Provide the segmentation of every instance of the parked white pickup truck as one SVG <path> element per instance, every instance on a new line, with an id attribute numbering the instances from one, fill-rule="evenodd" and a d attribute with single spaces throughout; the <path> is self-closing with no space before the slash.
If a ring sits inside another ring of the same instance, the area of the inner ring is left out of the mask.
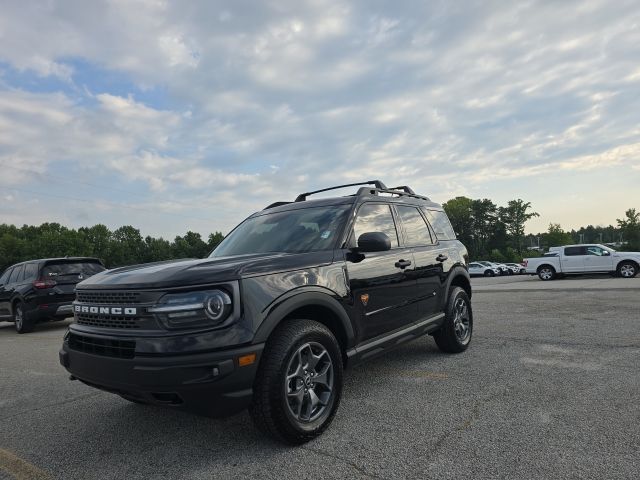
<path id="1" fill-rule="evenodd" d="M 524 259 L 526 272 L 533 275 L 537 274 L 541 280 L 546 281 L 556 278 L 560 275 L 571 274 L 602 273 L 611 272 L 625 278 L 633 278 L 638 272 L 640 268 L 640 252 L 618 252 L 608 247 L 597 244 L 586 244 L 582 245 L 571 245 L 559 247 L 552 247 L 544 257 Z"/>

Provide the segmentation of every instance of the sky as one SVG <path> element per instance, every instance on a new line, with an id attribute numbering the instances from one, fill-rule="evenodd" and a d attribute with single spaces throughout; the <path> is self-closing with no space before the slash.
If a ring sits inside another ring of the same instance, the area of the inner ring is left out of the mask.
<path id="1" fill-rule="evenodd" d="M 527 232 L 545 231 L 551 221 L 569 229 L 587 225 L 613 225 L 630 208 L 640 208 L 640 2 L 634 1 L 411 1 L 173 1 L 139 0 L 30 2 L 3 0 L 0 18 L 0 223 L 31 224 L 54 221 L 72 227 L 103 223 L 112 228 L 131 224 L 146 234 L 170 238 L 188 231 L 226 233 L 248 215 L 277 200 L 292 200 L 298 193 L 339 184 L 379 179 L 389 185 L 406 185 L 440 203 L 459 195 L 491 199 L 500 206 L 517 197 L 529 201 L 540 216 L 527 224 Z"/>

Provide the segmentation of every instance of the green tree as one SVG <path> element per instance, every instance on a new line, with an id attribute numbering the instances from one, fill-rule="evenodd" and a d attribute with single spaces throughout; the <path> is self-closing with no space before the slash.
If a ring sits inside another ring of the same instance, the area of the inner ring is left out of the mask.
<path id="1" fill-rule="evenodd" d="M 443 207 L 459 240 L 469 249 L 473 257 L 475 253 L 474 231 L 473 212 L 473 201 L 467 197 L 459 196 L 444 203 Z"/>
<path id="2" fill-rule="evenodd" d="M 625 213 L 625 218 L 616 220 L 623 236 L 623 240 L 627 243 L 626 248 L 633 250 L 640 249 L 640 212 L 637 212 L 635 208 L 630 208 Z"/>
<path id="3" fill-rule="evenodd" d="M 543 236 L 543 241 L 546 247 L 550 247 L 559 246 L 565 245 L 573 243 L 573 239 L 571 235 L 567 233 L 562 229 L 560 224 L 556 224 L 550 223 L 547 233 Z"/>
<path id="4" fill-rule="evenodd" d="M 540 215 L 536 212 L 530 212 L 531 206 L 531 202 L 525 202 L 520 199 L 508 201 L 507 207 L 499 207 L 499 216 L 500 220 L 504 225 L 507 233 L 510 235 L 512 243 L 518 253 L 522 253 L 522 242 L 524 235 L 525 223 L 532 218 Z"/>

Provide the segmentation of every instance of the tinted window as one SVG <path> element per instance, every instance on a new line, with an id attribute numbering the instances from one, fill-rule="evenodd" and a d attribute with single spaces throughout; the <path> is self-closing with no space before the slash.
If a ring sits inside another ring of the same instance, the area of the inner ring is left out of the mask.
<path id="1" fill-rule="evenodd" d="M 73 262 L 63 262 L 49 263 L 42 268 L 42 277 L 52 277 L 77 276 L 81 274 L 84 276 L 91 276 L 106 269 L 100 264 L 96 262 L 80 262 L 77 261 Z"/>
<path id="2" fill-rule="evenodd" d="M 577 256 L 584 255 L 586 254 L 585 249 L 584 247 L 566 247 L 564 250 L 564 255 L 567 256 Z"/>
<path id="3" fill-rule="evenodd" d="M 362 205 L 358 212 L 354 227 L 353 244 L 357 243 L 357 239 L 364 233 L 371 232 L 381 232 L 386 234 L 390 238 L 392 248 L 398 247 L 398 240 L 397 233 L 391 210 L 389 205 L 383 204 L 366 203 Z"/>
<path id="4" fill-rule="evenodd" d="M 20 265 L 20 266 L 14 268 L 8 283 L 12 284 L 17 282 L 22 276 L 22 274 L 24 270 L 24 265 Z"/>
<path id="5" fill-rule="evenodd" d="M 31 281 L 36 279 L 37 271 L 37 266 L 39 266 L 35 263 L 29 263 L 31 264 L 26 264 L 25 268 L 25 272 L 24 276 L 25 280 Z"/>
<path id="6" fill-rule="evenodd" d="M 433 243 L 431 237 L 427 224 L 417 208 L 405 206 L 396 206 L 397 210 L 402 222 L 406 236 L 406 244 L 409 246 L 427 245 Z"/>
<path id="7" fill-rule="evenodd" d="M 7 283 L 12 271 L 12 268 L 8 268 L 3 274 L 0 278 L 0 285 L 3 285 Z"/>
<path id="8" fill-rule="evenodd" d="M 211 257 L 231 256 L 255 253 L 280 252 L 285 253 L 297 253 L 326 250 L 334 248 L 335 243 L 342 230 L 349 210 L 349 206 L 342 205 L 338 206 L 308 208 L 261 215 L 247 219 L 228 235 L 212 253 Z"/>
<path id="9" fill-rule="evenodd" d="M 445 212 L 443 211 L 431 210 L 423 209 L 436 235 L 439 240 L 455 240 L 456 236 L 454 231 Z"/>

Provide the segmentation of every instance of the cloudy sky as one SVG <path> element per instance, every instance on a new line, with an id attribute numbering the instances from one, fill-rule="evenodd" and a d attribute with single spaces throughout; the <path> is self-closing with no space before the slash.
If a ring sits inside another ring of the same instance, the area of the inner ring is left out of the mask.
<path id="1" fill-rule="evenodd" d="M 27 2 L 3 0 L 0 21 L 0 223 L 31 224 L 54 220 L 69 226 L 133 224 L 145 233 L 170 237 L 190 229 L 206 234 L 213 230 L 226 231 L 247 215 L 275 200 L 291 199 L 299 192 L 341 183 L 379 178 L 389 184 L 408 184 L 440 203 L 459 195 L 490 198 L 501 205 L 516 197 L 530 201 L 542 217 L 529 223 L 528 231 L 544 230 L 550 221 L 567 227 L 613 223 L 630 207 L 640 208 L 640 10 L 638 1 L 409 1 L 211 1 L 189 2 L 145 0 Z"/>

